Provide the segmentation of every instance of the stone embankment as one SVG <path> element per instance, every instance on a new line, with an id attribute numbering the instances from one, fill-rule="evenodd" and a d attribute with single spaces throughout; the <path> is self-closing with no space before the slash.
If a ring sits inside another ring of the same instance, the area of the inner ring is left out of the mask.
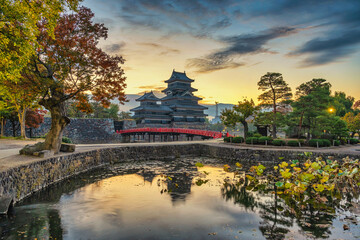
<path id="1" fill-rule="evenodd" d="M 221 159 L 227 159 L 230 161 L 241 161 L 245 167 L 257 164 L 259 162 L 267 164 L 275 164 L 282 157 L 281 161 L 293 159 L 298 159 L 304 150 L 288 150 L 268 149 L 240 148 L 221 144 L 201 143 L 172 143 L 170 144 L 151 144 L 114 146 L 93 148 L 89 150 L 56 156 L 43 159 L 36 159 L 32 158 L 11 167 L 4 167 L 0 166 L 0 202 L 0 206 L 9 204 L 11 201 L 16 202 L 58 181 L 91 169 L 109 164 L 131 161 L 140 161 L 166 159 L 175 159 L 182 156 L 200 156 Z M 332 156 L 337 159 L 341 159 L 349 155 L 348 153 L 322 152 L 317 151 L 313 153 L 314 157 L 321 156 L 325 157 Z M 360 152 L 354 152 L 352 157 L 357 158 L 360 156 Z"/>

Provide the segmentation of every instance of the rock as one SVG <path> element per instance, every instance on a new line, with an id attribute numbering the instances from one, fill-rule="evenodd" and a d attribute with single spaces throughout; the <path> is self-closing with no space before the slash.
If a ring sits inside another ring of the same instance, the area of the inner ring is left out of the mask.
<path id="1" fill-rule="evenodd" d="M 350 228 L 348 225 L 344 224 L 343 227 L 344 230 L 349 230 Z"/>
<path id="2" fill-rule="evenodd" d="M 74 152 L 75 150 L 75 145 L 73 144 L 66 144 L 62 143 L 60 149 L 61 152 Z"/>
<path id="3" fill-rule="evenodd" d="M 44 142 L 40 142 L 38 143 L 37 143 L 33 145 L 27 145 L 22 149 L 18 152 L 22 155 L 32 155 L 36 152 L 42 151 L 44 148 Z"/>
<path id="4" fill-rule="evenodd" d="M 13 201 L 12 197 L 8 196 L 0 196 L 0 214 L 7 214 L 8 211 Z"/>
<path id="5" fill-rule="evenodd" d="M 48 157 L 52 155 L 50 150 L 43 150 L 41 151 L 32 153 L 34 154 L 32 155 L 43 158 L 44 157 Z"/>

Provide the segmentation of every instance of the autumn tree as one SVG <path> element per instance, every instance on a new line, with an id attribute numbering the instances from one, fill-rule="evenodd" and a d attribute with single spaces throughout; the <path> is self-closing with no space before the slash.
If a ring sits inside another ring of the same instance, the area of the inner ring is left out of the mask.
<path id="1" fill-rule="evenodd" d="M 355 113 L 349 112 L 345 114 L 346 115 L 342 118 L 347 124 L 347 126 L 349 130 L 351 133 L 351 137 L 353 137 L 357 132 L 359 135 L 360 131 L 360 113 L 359 113 L 356 115 L 353 114 Z"/>
<path id="2" fill-rule="evenodd" d="M 273 115 L 272 134 L 274 138 L 276 138 L 277 128 L 276 130 L 277 122 L 277 108 L 279 103 L 288 100 L 292 97 L 291 89 L 288 85 L 283 79 L 282 74 L 278 73 L 273 73 L 269 72 L 262 77 L 258 83 L 258 89 L 264 91 L 258 98 L 259 101 L 261 101 L 261 105 L 272 106 L 273 110 Z"/>
<path id="3" fill-rule="evenodd" d="M 257 109 L 252 98 L 250 101 L 246 99 L 241 100 L 243 101 L 239 101 L 237 105 L 234 105 L 232 109 L 226 109 L 221 112 L 221 114 L 220 118 L 224 124 L 226 126 L 231 127 L 235 127 L 236 123 L 241 123 L 244 127 L 244 136 L 245 140 L 248 134 L 248 123 L 246 119 L 256 113 Z"/>
<path id="4" fill-rule="evenodd" d="M 36 101 L 38 96 L 36 92 L 33 91 L 32 87 L 29 82 L 23 81 L 14 82 L 10 80 L 4 80 L 1 88 L 3 93 L 3 100 L 7 102 L 8 106 L 13 108 L 13 110 L 17 113 L 18 119 L 20 126 L 21 137 L 26 139 L 25 124 L 25 120 L 26 112 L 30 109 L 36 108 L 38 105 Z"/>
<path id="5" fill-rule="evenodd" d="M 1 8 L 0 13 L 0 84 L 4 80 L 18 81 L 21 76 L 21 71 L 28 63 L 33 54 L 35 54 L 35 50 L 38 46 L 37 41 L 40 31 L 38 24 L 40 20 L 43 20 L 42 28 L 46 28 L 50 36 L 53 36 L 54 29 L 61 12 L 66 9 L 76 10 L 78 5 L 79 0 L 38 0 L 34 1 L 28 0 L 0 0 L 0 4 Z"/>
<path id="6" fill-rule="evenodd" d="M 125 101 L 124 87 L 126 87 L 124 73 L 119 64 L 123 64 L 124 60 L 121 56 L 110 56 L 97 46 L 100 39 L 106 39 L 108 30 L 103 24 L 93 23 L 94 15 L 89 8 L 81 7 L 77 13 L 62 14 L 54 31 L 54 39 L 44 26 L 45 22 L 39 22 L 40 32 L 38 39 L 39 47 L 23 74 L 27 80 L 40 95 L 39 104 L 43 106 L 50 111 L 51 117 L 51 128 L 45 139 L 44 148 L 52 150 L 56 153 L 60 150 L 62 134 L 65 126 L 69 124 L 70 120 L 66 115 L 65 106 L 65 101 L 72 99 L 77 102 L 77 107 L 85 111 L 90 111 L 91 107 L 89 103 L 90 97 L 86 94 L 91 93 L 92 100 L 100 102 L 103 106 L 109 106 L 111 99 L 117 98 L 121 103 Z"/>
<path id="7" fill-rule="evenodd" d="M 45 110 L 39 109 L 35 109 L 33 110 L 29 110 L 26 112 L 25 119 L 25 123 L 26 127 L 30 129 L 30 137 L 32 137 L 32 129 L 40 127 L 40 124 L 44 122 L 44 115 L 48 112 Z"/>

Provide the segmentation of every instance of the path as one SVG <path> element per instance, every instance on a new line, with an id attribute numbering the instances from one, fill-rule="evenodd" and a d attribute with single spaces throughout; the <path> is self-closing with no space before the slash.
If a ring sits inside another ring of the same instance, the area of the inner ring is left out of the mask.
<path id="1" fill-rule="evenodd" d="M 285 151 L 310 152 L 321 152 L 330 154 L 333 153 L 355 155 L 360 157 L 360 144 L 356 145 L 349 145 L 337 147 L 315 149 L 317 148 L 305 147 L 298 148 L 288 147 L 280 147 L 256 145 L 234 144 L 224 144 L 221 139 L 211 139 L 213 140 L 197 141 L 187 141 L 165 142 L 158 142 L 126 143 L 102 144 L 76 144 L 76 152 L 81 152 L 94 150 L 104 148 L 108 148 L 124 146 L 138 146 L 161 145 L 188 144 L 204 144 L 227 147 L 229 148 L 248 149 L 270 150 Z M 37 161 L 42 159 L 32 156 L 19 155 L 19 150 L 27 144 L 33 144 L 41 140 L 36 141 L 30 140 L 14 140 L 0 139 L 0 172 L 10 168 Z M 62 156 L 71 154 L 73 153 L 62 153 L 55 156 Z"/>

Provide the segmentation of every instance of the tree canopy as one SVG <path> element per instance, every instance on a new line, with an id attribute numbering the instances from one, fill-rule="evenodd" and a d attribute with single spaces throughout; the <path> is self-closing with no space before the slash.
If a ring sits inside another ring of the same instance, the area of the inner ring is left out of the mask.
<path id="1" fill-rule="evenodd" d="M 288 85 L 283 79 L 282 74 L 273 72 L 268 72 L 267 74 L 263 75 L 258 83 L 258 89 L 264 91 L 258 98 L 259 101 L 261 101 L 261 105 L 269 106 L 273 106 L 273 120 L 272 129 L 273 137 L 276 138 L 277 113 L 277 106 L 279 102 L 288 101 L 292 96 L 291 88 Z"/>
<path id="2" fill-rule="evenodd" d="M 249 117 L 255 114 L 258 108 L 255 105 L 253 100 L 251 99 L 250 101 L 246 99 L 241 100 L 243 101 L 239 101 L 237 105 L 233 106 L 233 109 L 226 109 L 221 112 L 221 116 L 220 117 L 225 126 L 231 127 L 235 127 L 236 123 L 241 123 L 244 127 L 244 136 L 246 139 L 248 132 L 248 124 L 246 120 Z"/>
<path id="3" fill-rule="evenodd" d="M 16 81 L 20 78 L 22 69 L 27 65 L 38 46 L 37 38 L 40 32 L 39 25 L 38 26 L 39 21 L 43 21 L 43 25 L 42 28 L 46 28 L 49 35 L 53 37 L 57 19 L 60 17 L 60 13 L 64 11 L 65 9 L 76 10 L 78 6 L 79 0 L 40 0 L 34 1 L 26 0 L 22 1 L 18 0 L 0 0 L 0 7 L 1 5 L 0 15 L 0 83 L 4 80 L 11 80 Z"/>
<path id="4" fill-rule="evenodd" d="M 124 59 L 120 56 L 110 56 L 97 46 L 101 38 L 106 40 L 108 30 L 103 24 L 93 23 L 94 15 L 89 8 L 82 7 L 75 13 L 66 13 L 62 14 L 54 30 L 54 39 L 46 27 L 46 21 L 40 21 L 38 24 L 40 33 L 37 39 L 39 46 L 35 55 L 31 56 L 31 61 L 23 72 L 24 81 L 30 83 L 34 91 L 40 95 L 39 103 L 50 111 L 52 120 L 51 128 L 45 140 L 45 149 L 52 149 L 56 152 L 59 151 L 63 129 L 71 120 L 66 117 L 65 106 L 65 101 L 73 98 L 78 107 L 84 111 L 91 111 L 91 106 L 89 103 L 89 93 L 91 93 L 92 100 L 100 102 L 104 106 L 109 106 L 112 99 L 117 98 L 121 103 L 125 101 L 124 87 L 126 87 L 124 73 L 120 65 L 124 63 Z"/>

